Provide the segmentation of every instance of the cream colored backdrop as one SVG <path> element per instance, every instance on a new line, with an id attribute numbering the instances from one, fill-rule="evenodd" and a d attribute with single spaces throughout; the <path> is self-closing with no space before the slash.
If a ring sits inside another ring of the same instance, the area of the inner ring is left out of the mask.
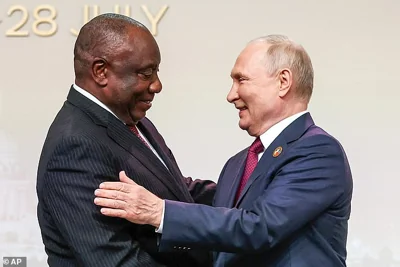
<path id="1" fill-rule="evenodd" d="M 130 15 L 150 27 L 156 25 L 157 37 L 162 53 L 160 73 L 164 88 L 148 115 L 153 120 L 175 154 L 184 174 L 199 178 L 218 179 L 219 172 L 228 158 L 249 144 L 251 140 L 238 126 L 238 113 L 225 99 L 231 84 L 229 74 L 238 53 L 251 38 L 273 33 L 285 34 L 304 45 L 312 58 L 315 70 L 315 89 L 310 108 L 315 121 L 340 140 L 348 154 L 354 176 L 354 198 L 348 245 L 348 267 L 373 267 L 400 266 L 400 176 L 398 171 L 400 162 L 399 84 L 400 40 L 400 2 L 396 0 L 328 0 L 278 1 L 266 0 L 250 1 L 199 1 L 159 0 L 115 1 L 97 0 L 77 1 L 1 0 L 0 5 L 0 57 L 1 61 L 0 104 L 0 256 L 28 256 L 28 266 L 47 266 L 36 217 L 36 169 L 41 148 L 49 125 L 65 99 L 73 78 L 72 52 L 75 38 L 73 34 L 84 22 L 86 9 L 90 11 L 89 17 L 93 16 L 97 4 L 99 13 L 113 12 L 116 4 L 123 13 L 128 5 Z M 35 12 L 53 24 L 36 25 Z M 24 24 L 16 34 L 10 30 L 20 23 Z M 56 19 L 50 19 L 55 11 Z M 158 12 L 164 16 L 157 19 Z"/>

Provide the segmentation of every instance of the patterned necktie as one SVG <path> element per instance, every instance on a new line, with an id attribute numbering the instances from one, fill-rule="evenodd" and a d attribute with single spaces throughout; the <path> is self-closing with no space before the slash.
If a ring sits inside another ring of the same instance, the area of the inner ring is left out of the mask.
<path id="1" fill-rule="evenodd" d="M 235 203 L 236 203 L 249 178 L 254 170 L 258 162 L 258 154 L 262 152 L 264 149 L 263 145 L 259 137 L 258 136 L 254 142 L 253 142 L 248 151 L 245 168 L 243 173 L 239 187 L 237 193 L 236 192 Z"/>
<path id="2" fill-rule="evenodd" d="M 130 130 L 145 144 L 148 148 L 150 148 L 149 144 L 146 142 L 140 134 L 136 126 L 135 125 L 133 126 L 129 126 Z"/>

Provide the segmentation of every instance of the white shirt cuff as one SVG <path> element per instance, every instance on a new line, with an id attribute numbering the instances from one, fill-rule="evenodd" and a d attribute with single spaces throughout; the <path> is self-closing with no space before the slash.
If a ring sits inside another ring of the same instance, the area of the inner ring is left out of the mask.
<path id="1" fill-rule="evenodd" d="M 156 232 L 157 233 L 162 234 L 164 220 L 165 206 L 165 200 L 163 200 L 163 204 L 162 215 L 160 224 L 159 228 L 155 230 Z"/>

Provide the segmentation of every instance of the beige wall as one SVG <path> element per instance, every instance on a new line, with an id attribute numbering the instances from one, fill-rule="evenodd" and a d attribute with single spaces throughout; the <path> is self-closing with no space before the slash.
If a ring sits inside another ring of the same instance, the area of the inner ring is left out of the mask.
<path id="1" fill-rule="evenodd" d="M 315 90 L 310 109 L 316 122 L 340 140 L 348 153 L 354 177 L 354 199 L 348 244 L 349 254 L 349 266 L 375 267 L 389 265 L 390 258 L 400 266 L 400 223 L 399 202 L 400 176 L 398 172 L 400 145 L 399 103 L 400 21 L 400 2 L 396 0 L 328 0 L 280 1 L 265 0 L 233 1 L 182 1 L 176 0 L 98 1 L 46 1 L 57 13 L 57 32 L 49 37 L 40 37 L 33 29 L 35 8 L 44 3 L 36 0 L 24 0 L 18 1 L 30 16 L 22 29 L 29 32 L 29 37 L 6 37 L 6 31 L 21 21 L 22 15 L 17 12 L 8 17 L 7 12 L 16 1 L 2 0 L 0 4 L 0 57 L 1 61 L 0 116 L 0 256 L 28 256 L 28 266 L 44 266 L 45 256 L 36 219 L 36 202 L 35 183 L 38 158 L 48 127 L 65 98 L 73 79 L 72 51 L 75 38 L 70 29 L 78 30 L 84 19 L 84 4 L 99 5 L 100 13 L 112 11 L 115 4 L 131 6 L 131 16 L 152 27 L 141 5 L 145 5 L 154 17 L 165 4 L 169 7 L 159 22 L 157 39 L 162 52 L 161 76 L 164 86 L 163 92 L 157 97 L 149 116 L 155 123 L 174 152 L 184 174 L 216 180 L 223 165 L 228 158 L 252 141 L 238 126 L 237 112 L 225 99 L 231 84 L 229 73 L 236 57 L 247 41 L 262 35 L 274 33 L 286 34 L 304 45 L 312 58 L 315 69 Z M 45 34 L 50 28 L 43 24 L 38 30 Z"/>

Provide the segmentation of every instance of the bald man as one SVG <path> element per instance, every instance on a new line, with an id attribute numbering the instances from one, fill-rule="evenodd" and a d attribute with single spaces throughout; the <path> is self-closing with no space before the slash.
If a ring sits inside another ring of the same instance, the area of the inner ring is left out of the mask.
<path id="1" fill-rule="evenodd" d="M 42 236 L 50 267 L 83 266 L 87 267 L 146 266 L 208 266 L 212 263 L 209 253 L 192 250 L 175 253 L 158 253 L 158 237 L 154 227 L 134 224 L 122 219 L 106 217 L 94 203 L 93 191 L 104 181 L 117 181 L 119 172 L 124 169 L 136 182 L 161 198 L 191 203 L 202 203 L 210 205 L 215 191 L 215 183 L 183 177 L 172 153 L 155 127 L 145 116 L 155 96 L 163 89 L 158 74 L 161 57 L 157 43 L 148 29 L 138 22 L 128 17 L 114 14 L 104 14 L 93 19 L 82 27 L 75 44 L 74 55 L 75 82 L 71 87 L 66 101 L 57 115 L 49 130 L 41 155 L 37 176 L 38 216 Z"/>

